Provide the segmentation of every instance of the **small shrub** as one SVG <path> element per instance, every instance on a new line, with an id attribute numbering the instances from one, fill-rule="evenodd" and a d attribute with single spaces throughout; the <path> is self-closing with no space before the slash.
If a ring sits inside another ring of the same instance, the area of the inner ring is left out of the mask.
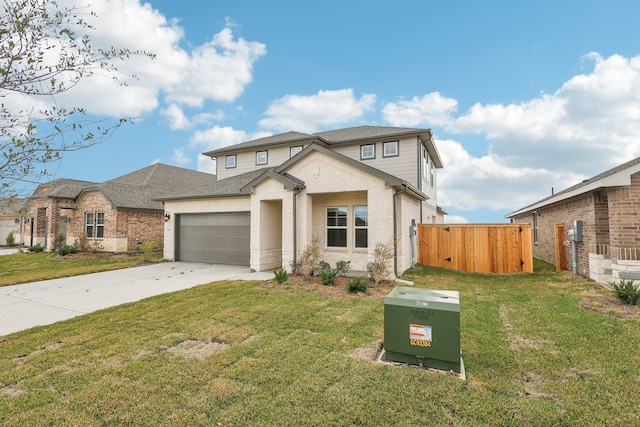
<path id="1" fill-rule="evenodd" d="M 338 271 L 330 268 L 322 270 L 319 271 L 319 276 L 321 281 L 323 285 L 328 286 L 333 286 L 335 281 L 335 279 L 338 273 Z"/>
<path id="2" fill-rule="evenodd" d="M 78 251 L 76 247 L 74 246 L 66 245 L 62 245 L 57 251 L 59 255 L 64 256 L 75 253 Z"/>
<path id="3" fill-rule="evenodd" d="M 336 268 L 332 269 L 330 264 L 323 260 L 318 263 L 320 269 L 318 274 L 322 283 L 326 286 L 333 286 L 335 281 L 335 277 L 345 275 L 350 268 L 350 261 L 338 261 L 336 264 Z"/>
<path id="4" fill-rule="evenodd" d="M 376 242 L 374 250 L 374 260 L 367 264 L 367 270 L 371 279 L 377 284 L 387 279 L 391 274 L 393 255 L 394 255 L 393 248 L 394 239 L 391 239 L 386 242 Z"/>
<path id="5" fill-rule="evenodd" d="M 619 283 L 612 283 L 613 292 L 616 298 L 621 302 L 625 304 L 632 305 L 636 305 L 640 299 L 640 286 L 634 285 L 634 282 L 631 280 L 627 281 L 622 279 Z"/>
<path id="6" fill-rule="evenodd" d="M 292 273 L 293 274 L 301 274 L 301 263 L 296 261 L 291 261 L 290 264 L 289 263 Z"/>
<path id="7" fill-rule="evenodd" d="M 94 253 L 104 250 L 104 248 L 101 243 L 101 242 L 93 240 L 89 245 L 89 250 Z"/>
<path id="8" fill-rule="evenodd" d="M 305 248 L 301 256 L 299 261 L 300 265 L 301 274 L 306 277 L 310 277 L 312 275 L 318 261 L 320 255 L 319 242 L 319 238 L 316 236 L 314 236 L 309 244 Z"/>
<path id="9" fill-rule="evenodd" d="M 55 251 L 62 247 L 64 243 L 65 239 L 65 235 L 63 233 L 59 232 L 54 235 L 52 250 L 53 249 Z"/>
<path id="10" fill-rule="evenodd" d="M 275 279 L 278 284 L 282 284 L 288 280 L 288 274 L 286 270 L 282 268 L 278 268 L 280 269 L 274 270 Z"/>
<path id="11" fill-rule="evenodd" d="M 6 244 L 10 247 L 14 246 L 15 244 L 15 236 L 13 231 L 11 231 L 7 236 L 5 240 L 6 240 Z"/>
<path id="12" fill-rule="evenodd" d="M 369 285 L 369 280 L 366 279 L 361 277 L 357 277 L 349 282 L 347 285 L 347 289 L 348 291 L 353 293 L 360 292 L 367 292 Z"/>
<path id="13" fill-rule="evenodd" d="M 28 248 L 29 252 L 38 253 L 40 253 L 44 251 L 44 247 L 41 243 L 37 243 L 36 245 L 31 246 Z"/>
<path id="14" fill-rule="evenodd" d="M 138 246 L 143 255 L 142 256 L 143 261 L 149 261 L 151 258 L 154 252 L 158 246 L 158 243 L 154 240 L 146 240 L 146 241 L 139 243 L 139 245 Z"/>
<path id="15" fill-rule="evenodd" d="M 346 275 L 346 274 L 350 269 L 350 261 L 338 261 L 336 264 L 336 270 L 338 271 L 338 275 L 341 276 Z"/>
<path id="16" fill-rule="evenodd" d="M 89 251 L 90 247 L 89 240 L 85 233 L 80 233 L 74 245 L 78 248 L 79 251 L 84 252 L 85 252 Z"/>

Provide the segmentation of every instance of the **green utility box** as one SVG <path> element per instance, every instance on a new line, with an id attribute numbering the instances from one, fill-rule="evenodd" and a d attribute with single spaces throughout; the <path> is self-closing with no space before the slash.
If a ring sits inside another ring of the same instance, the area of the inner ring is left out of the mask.
<path id="1" fill-rule="evenodd" d="M 387 360 L 452 371 L 461 373 L 460 332 L 460 317 L 459 292 L 455 291 L 435 290 L 430 290 L 399 286 L 392 290 L 386 297 L 384 303 L 384 342 L 385 356 Z"/>

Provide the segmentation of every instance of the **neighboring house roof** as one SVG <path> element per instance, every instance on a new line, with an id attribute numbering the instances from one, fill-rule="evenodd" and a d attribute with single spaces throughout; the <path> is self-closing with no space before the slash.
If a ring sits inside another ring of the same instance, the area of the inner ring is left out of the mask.
<path id="1" fill-rule="evenodd" d="M 0 216 L 14 216 L 20 214 L 20 210 L 24 208 L 28 199 L 19 198 L 11 197 L 9 198 L 4 198 L 0 199 Z"/>
<path id="2" fill-rule="evenodd" d="M 409 183 L 394 176 L 326 148 L 314 142 L 295 156 L 289 159 L 277 168 L 263 168 L 221 180 L 210 186 L 204 186 L 194 189 L 190 192 L 183 191 L 172 196 L 158 198 L 158 200 L 176 200 L 249 195 L 252 187 L 269 178 L 279 180 L 287 189 L 304 188 L 304 182 L 298 178 L 287 173 L 287 169 L 311 153 L 317 151 L 384 180 L 387 186 L 403 186 L 416 197 L 422 200 L 429 199 L 426 195 Z"/>
<path id="3" fill-rule="evenodd" d="M 90 191 L 101 191 L 110 202 L 114 209 L 120 209 L 163 210 L 163 205 L 157 198 L 179 191 L 185 191 L 191 188 L 215 184 L 216 180 L 215 175 L 157 163 L 103 183 L 97 186 L 85 188 L 79 196 Z"/>
<path id="4" fill-rule="evenodd" d="M 83 189 L 89 186 L 98 185 L 94 182 L 76 180 L 72 179 L 60 178 L 38 186 L 34 192 L 30 199 L 58 198 L 63 199 L 75 199 Z"/>
<path id="5" fill-rule="evenodd" d="M 249 141 L 221 148 L 203 153 L 205 156 L 214 157 L 223 154 L 238 151 L 247 150 L 270 146 L 284 144 L 301 143 L 323 143 L 327 145 L 343 144 L 382 138 L 390 138 L 414 135 L 423 135 L 424 140 L 431 140 L 431 129 L 373 126 L 360 126 L 350 128 L 321 132 L 310 134 L 295 132 L 289 132 Z M 434 144 L 429 144 L 428 151 L 433 160 L 436 167 L 441 168 L 442 163 Z"/>
<path id="6" fill-rule="evenodd" d="M 640 172 L 640 157 L 637 158 L 608 170 L 568 188 L 511 213 L 505 216 L 506 219 L 550 205 L 603 188 L 608 188 L 626 186 L 631 186 L 631 176 Z"/>
<path id="7" fill-rule="evenodd" d="M 189 189 L 201 186 L 210 186 L 216 183 L 215 175 L 158 163 L 102 183 L 62 179 L 58 179 L 38 187 L 32 198 L 68 198 L 76 200 L 88 192 L 97 191 L 101 192 L 110 203 L 114 209 L 157 210 L 163 210 L 162 201 L 157 201 L 159 197 L 179 191 L 189 191 Z"/>

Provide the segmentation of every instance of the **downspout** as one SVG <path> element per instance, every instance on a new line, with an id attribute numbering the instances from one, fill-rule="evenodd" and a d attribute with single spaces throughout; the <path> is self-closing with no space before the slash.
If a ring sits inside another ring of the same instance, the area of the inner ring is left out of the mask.
<path id="1" fill-rule="evenodd" d="M 406 187 L 403 187 L 403 189 L 395 192 L 393 195 L 393 225 L 394 259 L 394 271 L 393 273 L 396 278 L 400 278 L 397 274 L 397 239 L 398 241 L 397 232 L 397 207 L 396 196 L 406 192 Z"/>

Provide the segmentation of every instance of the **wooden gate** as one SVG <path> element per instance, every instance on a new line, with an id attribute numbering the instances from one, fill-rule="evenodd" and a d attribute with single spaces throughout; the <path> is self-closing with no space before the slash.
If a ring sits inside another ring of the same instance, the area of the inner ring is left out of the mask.
<path id="1" fill-rule="evenodd" d="M 443 267 L 462 271 L 486 273 L 494 273 L 533 272 L 532 236 L 529 224 L 425 224 L 418 224 L 419 263 L 429 266 Z"/>

